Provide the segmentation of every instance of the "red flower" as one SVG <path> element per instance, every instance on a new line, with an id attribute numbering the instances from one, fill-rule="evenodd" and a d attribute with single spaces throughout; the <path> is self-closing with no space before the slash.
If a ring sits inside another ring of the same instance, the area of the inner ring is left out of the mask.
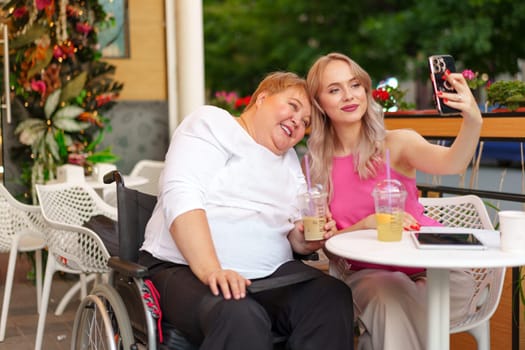
<path id="1" fill-rule="evenodd" d="M 28 10 L 26 6 L 22 6 L 14 10 L 13 15 L 14 18 L 19 19 L 26 15 L 28 12 Z"/>
<path id="2" fill-rule="evenodd" d="M 68 40 L 60 45 L 55 45 L 53 49 L 53 55 L 55 59 L 65 59 L 68 57 L 73 57 L 75 53 L 75 48 L 71 41 Z"/>
<path id="3" fill-rule="evenodd" d="M 113 93 L 104 93 L 106 94 L 97 95 L 95 98 L 97 105 L 97 107 L 99 107 L 111 101 L 117 97 L 117 95 Z"/>
<path id="4" fill-rule="evenodd" d="M 72 153 L 68 154 L 68 163 L 71 164 L 77 165 L 84 166 L 86 162 L 86 155 L 84 154 L 77 154 Z"/>
<path id="5" fill-rule="evenodd" d="M 375 100 L 386 101 L 390 98 L 390 94 L 385 89 L 381 88 L 377 89 L 372 91 L 372 95 Z"/>
<path id="6" fill-rule="evenodd" d="M 235 109 L 239 109 L 244 107 L 248 105 L 250 101 L 251 97 L 252 96 L 248 96 L 241 98 L 237 98 L 235 102 L 234 107 Z"/>
<path id="7" fill-rule="evenodd" d="M 68 17 L 78 18 L 79 16 L 79 10 L 78 8 L 71 5 L 67 5 L 66 8 L 66 12 Z"/>
<path id="8" fill-rule="evenodd" d="M 464 69 L 466 70 L 463 70 L 462 74 L 466 80 L 472 80 L 477 77 L 476 76 L 476 75 L 472 70 L 468 69 Z"/>
<path id="9" fill-rule="evenodd" d="M 44 81 L 40 80 L 37 80 L 39 81 L 33 79 L 32 81 L 31 79 L 31 89 L 36 92 L 40 93 L 41 95 L 45 95 L 46 91 L 46 85 Z"/>
<path id="10" fill-rule="evenodd" d="M 36 0 L 36 6 L 39 11 L 53 4 L 54 1 L 52 0 Z"/>
<path id="11" fill-rule="evenodd" d="M 84 34 L 89 34 L 90 31 L 91 33 L 92 27 L 89 23 L 85 22 L 84 23 L 78 22 L 76 25 L 76 30 L 81 33 Z"/>

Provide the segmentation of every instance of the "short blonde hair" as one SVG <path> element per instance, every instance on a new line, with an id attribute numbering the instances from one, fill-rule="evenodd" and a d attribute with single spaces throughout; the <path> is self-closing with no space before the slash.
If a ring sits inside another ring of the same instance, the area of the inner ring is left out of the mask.
<path id="1" fill-rule="evenodd" d="M 267 92 L 271 95 L 278 93 L 290 88 L 296 89 L 303 92 L 311 104 L 313 103 L 311 96 L 309 95 L 307 85 L 305 79 L 292 72 L 283 72 L 279 71 L 270 73 L 260 82 L 257 88 L 251 96 L 250 101 L 245 108 L 246 111 L 251 108 L 255 103 L 259 95 L 263 92 Z"/>

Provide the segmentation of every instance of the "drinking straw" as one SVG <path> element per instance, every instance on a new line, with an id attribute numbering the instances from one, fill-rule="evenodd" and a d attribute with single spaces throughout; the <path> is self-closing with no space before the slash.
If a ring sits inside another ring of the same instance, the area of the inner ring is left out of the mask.
<path id="1" fill-rule="evenodd" d="M 391 178 L 390 159 L 390 154 L 389 149 L 386 149 L 385 159 L 386 175 L 387 179 L 388 197 L 389 208 L 393 207 L 392 206 L 392 189 L 394 188 L 390 188 L 391 184 L 390 182 Z"/>
<path id="2" fill-rule="evenodd" d="M 386 158 L 385 163 L 386 170 L 387 180 L 390 180 L 391 178 L 390 161 L 390 154 L 389 149 L 386 149 Z"/>
<path id="3" fill-rule="evenodd" d="M 305 154 L 304 157 L 305 170 L 306 174 L 307 186 L 308 193 L 310 193 L 311 189 L 311 182 L 309 164 L 309 158 L 307 154 Z"/>
<path id="4" fill-rule="evenodd" d="M 309 199 L 309 208 L 311 213 L 313 213 L 313 207 L 311 189 L 311 181 L 309 165 L 309 159 L 308 154 L 305 154 L 304 157 L 304 161 L 305 169 L 307 184 L 307 191 Z"/>

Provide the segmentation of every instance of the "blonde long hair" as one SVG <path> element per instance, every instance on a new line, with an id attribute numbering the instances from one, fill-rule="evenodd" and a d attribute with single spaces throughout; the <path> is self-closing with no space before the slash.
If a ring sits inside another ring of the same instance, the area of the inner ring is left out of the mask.
<path id="1" fill-rule="evenodd" d="M 370 76 L 361 66 L 344 54 L 338 53 L 331 53 L 317 59 L 310 69 L 306 79 L 310 95 L 314 98 L 311 133 L 307 142 L 310 159 L 310 175 L 313 183 L 320 183 L 332 192 L 331 170 L 336 147 L 340 142 L 331 121 L 319 104 L 319 93 L 322 75 L 327 65 L 334 60 L 339 60 L 347 63 L 354 76 L 364 87 L 366 92 L 368 105 L 367 110 L 363 115 L 358 147 L 354 156 L 354 165 L 360 177 L 364 179 L 375 175 L 377 167 L 383 162 L 382 157 L 386 132 L 384 124 L 384 115 L 381 106 L 372 98 L 372 82 Z"/>

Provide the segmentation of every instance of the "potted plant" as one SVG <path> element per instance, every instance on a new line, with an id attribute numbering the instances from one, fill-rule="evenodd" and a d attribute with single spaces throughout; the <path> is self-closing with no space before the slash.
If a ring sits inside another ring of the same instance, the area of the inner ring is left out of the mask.
<path id="1" fill-rule="evenodd" d="M 487 100 L 488 104 L 501 108 L 506 108 L 513 112 L 520 107 L 525 107 L 525 81 L 512 80 L 514 81 L 498 81 L 493 83 L 487 90 Z"/>

